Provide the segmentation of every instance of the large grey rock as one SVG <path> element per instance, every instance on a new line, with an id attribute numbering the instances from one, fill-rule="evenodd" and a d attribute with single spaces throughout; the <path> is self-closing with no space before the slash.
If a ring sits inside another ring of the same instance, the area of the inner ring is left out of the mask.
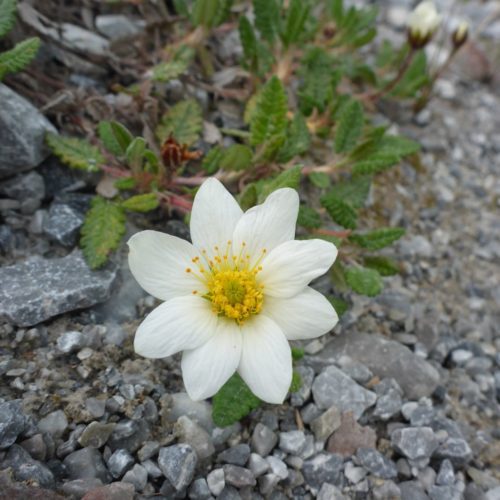
<path id="1" fill-rule="evenodd" d="M 0 178 L 6 177 L 34 167 L 40 164 L 48 154 L 48 150 L 44 146 L 46 132 L 57 132 L 52 124 L 28 101 L 4 85 L 0 84 L 0 129 L 2 133 L 0 152 Z"/>
<path id="2" fill-rule="evenodd" d="M 75 251 L 63 258 L 47 259 L 35 257 L 11 266 L 0 268 L 0 319 L 7 320 L 19 326 L 31 326 L 63 313 L 77 309 L 85 308 L 106 300 L 109 296 L 117 275 L 116 269 L 111 267 L 98 271 L 92 271 L 87 265 L 80 251 Z"/>
<path id="3" fill-rule="evenodd" d="M 429 459 L 440 444 L 433 430 L 428 427 L 418 427 L 416 428 L 408 428 L 398 429 L 393 432 L 391 436 L 391 441 L 395 450 L 406 457 L 411 461 L 420 463 L 424 466 L 428 463 Z"/>
<path id="4" fill-rule="evenodd" d="M 10 447 L 16 440 L 19 435 L 24 431 L 28 424 L 28 420 L 23 411 L 22 404 L 22 400 L 13 400 L 0 403 L 0 450 Z"/>
<path id="5" fill-rule="evenodd" d="M 340 455 L 334 454 L 322 453 L 304 462 L 302 470 L 306 483 L 311 487 L 317 490 L 319 490 L 324 483 L 328 483 L 340 486 L 341 473 L 343 469 L 343 459 Z"/>
<path id="6" fill-rule="evenodd" d="M 175 430 L 180 442 L 189 444 L 196 451 L 198 458 L 203 459 L 207 458 L 214 454 L 215 450 L 211 437 L 206 430 L 186 416 L 180 416 L 175 426 Z"/>
<path id="7" fill-rule="evenodd" d="M 119 422 L 115 427 L 107 443 L 111 450 L 124 449 L 131 453 L 135 453 L 149 438 L 151 433 L 148 423 L 144 419 L 139 421 L 129 420 L 124 420 Z"/>
<path id="8" fill-rule="evenodd" d="M 451 437 L 441 444 L 433 456 L 440 459 L 449 459 L 455 467 L 464 467 L 472 458 L 472 451 L 468 444 L 464 439 Z"/>
<path id="9" fill-rule="evenodd" d="M 134 465 L 135 461 L 132 455 L 126 450 L 122 449 L 118 449 L 111 455 L 107 463 L 109 471 L 114 478 L 118 478 L 122 477 L 124 473 Z"/>
<path id="10" fill-rule="evenodd" d="M 68 426 L 68 421 L 64 411 L 60 410 L 56 410 L 41 419 L 38 424 L 38 428 L 41 432 L 50 434 L 54 437 L 59 437 L 63 435 L 66 430 Z"/>
<path id="11" fill-rule="evenodd" d="M 363 467 L 371 473 L 380 478 L 387 479 L 395 478 L 398 474 L 395 463 L 393 461 L 386 457 L 375 449 L 371 448 L 359 448 L 356 454 L 356 458 Z"/>
<path id="12" fill-rule="evenodd" d="M 251 442 L 252 449 L 256 451 L 260 456 L 264 457 L 268 455 L 276 445 L 278 441 L 278 437 L 270 428 L 263 424 L 259 422 L 255 427 L 252 435 Z"/>
<path id="13" fill-rule="evenodd" d="M 70 454 L 64 459 L 63 463 L 66 468 L 69 479 L 98 478 L 104 483 L 110 482 L 111 477 L 102 459 L 102 457 L 99 451 L 93 448 L 83 448 Z"/>
<path id="14" fill-rule="evenodd" d="M 377 334 L 367 334 L 356 332 L 350 332 L 335 337 L 315 358 L 317 362 L 327 365 L 337 360 L 340 356 L 345 355 L 367 366 L 373 373 L 381 378 L 394 378 L 402 388 L 407 398 L 411 400 L 416 400 L 429 395 L 434 391 L 440 381 L 439 372 L 427 362 L 399 343 L 394 341 L 388 340 Z"/>
<path id="15" fill-rule="evenodd" d="M 45 196 L 45 185 L 43 177 L 38 172 L 33 171 L 26 174 L 19 175 L 0 184 L 0 194 L 10 198 L 22 201 L 29 199 L 33 199 L 42 200 Z"/>
<path id="16" fill-rule="evenodd" d="M 195 450 L 190 445 L 184 444 L 178 444 L 167 447 L 161 448 L 159 453 L 158 464 L 164 474 L 176 491 L 180 491 L 187 487 L 192 481 L 198 460 Z"/>
<path id="17" fill-rule="evenodd" d="M 340 370 L 334 366 L 330 366 L 323 370 L 313 383 L 312 389 L 314 400 L 319 408 L 326 409 L 336 405 L 342 413 L 352 411 L 357 419 L 361 416 L 366 409 L 375 404 L 377 398 L 376 394 L 363 388 L 346 375 Z"/>

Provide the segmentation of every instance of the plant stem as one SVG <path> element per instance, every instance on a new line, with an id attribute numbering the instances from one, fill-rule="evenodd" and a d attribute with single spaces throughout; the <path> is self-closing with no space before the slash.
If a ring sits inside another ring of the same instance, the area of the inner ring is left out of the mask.
<path id="1" fill-rule="evenodd" d="M 346 238 L 353 232 L 350 230 L 336 231 L 325 229 L 317 229 L 313 231 L 316 235 L 317 234 L 336 237 L 339 238 Z"/>
<path id="2" fill-rule="evenodd" d="M 242 130 L 231 128 L 222 128 L 221 127 L 220 132 L 225 135 L 236 137 L 244 139 L 248 139 L 250 136 L 250 132 Z"/>

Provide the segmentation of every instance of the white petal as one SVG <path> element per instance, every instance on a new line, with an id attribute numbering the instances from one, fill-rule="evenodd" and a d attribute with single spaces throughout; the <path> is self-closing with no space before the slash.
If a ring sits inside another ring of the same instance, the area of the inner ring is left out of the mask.
<path id="1" fill-rule="evenodd" d="M 285 336 L 276 323 L 266 316 L 260 314 L 242 325 L 243 345 L 240 364 L 238 371 L 253 393 L 264 401 L 280 405 L 284 400 L 289 390 L 292 378 L 292 365 L 291 350 Z"/>
<path id="2" fill-rule="evenodd" d="M 210 256 L 214 254 L 214 247 L 217 246 L 224 248 L 228 241 L 232 239 L 234 229 L 243 212 L 234 198 L 216 178 L 210 178 L 202 184 L 195 197 L 191 214 L 190 229 L 192 242 L 200 250 L 205 249 Z"/>
<path id="3" fill-rule="evenodd" d="M 264 294 L 276 297 L 292 297 L 296 295 L 312 280 L 324 274 L 332 265 L 337 255 L 337 249 L 333 244 L 322 240 L 316 239 L 302 241 L 294 240 L 283 243 L 274 249 L 265 259 L 262 263 L 263 268 L 258 277 L 260 282 L 264 284 Z"/>
<path id="4" fill-rule="evenodd" d="M 213 396 L 235 372 L 240 362 L 242 342 L 242 336 L 240 328 L 234 321 L 219 317 L 216 331 L 209 341 L 194 350 L 184 351 L 181 364 L 184 382 L 188 394 L 192 400 L 200 400 Z"/>
<path id="5" fill-rule="evenodd" d="M 162 304 L 152 311 L 140 325 L 135 335 L 134 344 L 135 351 L 142 356 L 150 358 L 163 358 L 187 349 L 193 349 L 208 341 L 215 333 L 217 322 L 217 316 L 212 312 L 210 302 L 200 297 L 191 295 L 174 298 Z"/>
<path id="6" fill-rule="evenodd" d="M 295 190 L 288 188 L 283 188 L 271 193 L 263 204 L 253 207 L 245 213 L 236 226 L 233 237 L 233 250 L 235 254 L 239 254 L 243 241 L 245 245 L 245 253 L 250 255 L 252 263 L 262 255 L 263 248 L 269 252 L 278 245 L 295 237 L 295 230 L 299 207 L 299 197 Z"/>
<path id="7" fill-rule="evenodd" d="M 128 259 L 131 272 L 142 288 L 152 295 L 162 300 L 168 300 L 176 296 L 192 294 L 193 290 L 200 290 L 200 281 L 191 273 L 187 273 L 186 269 L 193 266 L 191 259 L 200 254 L 190 243 L 177 237 L 156 231 L 149 230 L 140 232 L 131 237 L 128 242 L 129 248 L 129 254 Z"/>
<path id="8" fill-rule="evenodd" d="M 338 316 L 335 310 L 329 301 L 320 293 L 310 287 L 306 287 L 305 289 L 293 297 L 284 299 L 269 296 L 265 297 L 263 313 L 268 316 L 277 323 L 284 333 L 288 340 L 309 339 L 318 337 L 332 330 L 338 321 Z"/>

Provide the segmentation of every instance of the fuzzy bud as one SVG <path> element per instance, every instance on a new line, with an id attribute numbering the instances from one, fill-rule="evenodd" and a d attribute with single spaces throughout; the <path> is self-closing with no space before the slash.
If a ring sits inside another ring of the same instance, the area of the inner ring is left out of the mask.
<path id="1" fill-rule="evenodd" d="M 441 18 L 433 2 L 429 0 L 425 0 L 420 3 L 417 6 L 410 14 L 407 25 L 408 27 L 408 41 L 414 49 L 419 49 L 425 46 L 430 40 L 439 26 Z"/>
<path id="2" fill-rule="evenodd" d="M 455 48 L 456 49 L 460 48 L 467 40 L 468 36 L 469 26 L 466 21 L 462 21 L 454 31 L 452 35 L 452 41 Z"/>

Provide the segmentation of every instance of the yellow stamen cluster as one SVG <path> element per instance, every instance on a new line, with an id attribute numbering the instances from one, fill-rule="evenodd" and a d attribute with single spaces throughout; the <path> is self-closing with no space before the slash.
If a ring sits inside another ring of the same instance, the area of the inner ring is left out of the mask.
<path id="1" fill-rule="evenodd" d="M 222 256 L 218 247 L 214 247 L 215 253 L 214 258 L 209 258 L 206 251 L 202 250 L 202 259 L 196 257 L 191 260 L 197 268 L 197 272 L 187 267 L 186 272 L 191 273 L 201 281 L 204 289 L 202 293 L 203 297 L 211 301 L 214 313 L 233 319 L 240 325 L 252 315 L 257 314 L 262 310 L 264 296 L 262 284 L 258 283 L 257 276 L 261 269 L 259 263 L 267 252 L 264 248 L 259 259 L 252 266 L 250 254 L 245 254 L 245 244 L 243 244 L 238 256 L 232 255 L 232 244 L 228 240 L 226 250 Z M 198 294 L 199 290 L 193 290 L 193 294 Z M 205 268 L 203 261 L 207 264 Z"/>

